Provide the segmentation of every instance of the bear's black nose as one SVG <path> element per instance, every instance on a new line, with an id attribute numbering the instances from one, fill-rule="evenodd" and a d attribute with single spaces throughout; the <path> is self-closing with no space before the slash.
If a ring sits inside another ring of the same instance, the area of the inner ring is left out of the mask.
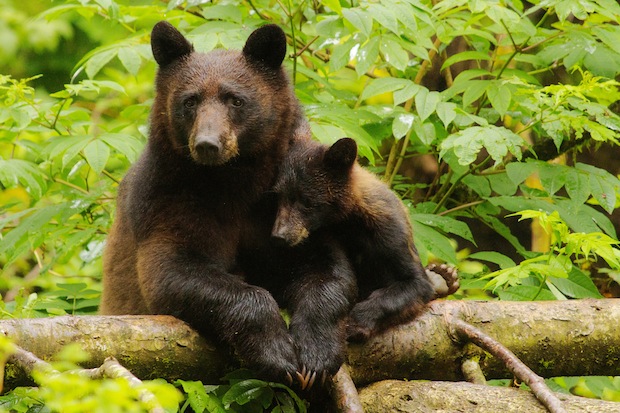
<path id="1" fill-rule="evenodd" d="M 195 146 L 195 150 L 201 159 L 208 159 L 216 157 L 221 148 L 219 141 L 203 140 L 199 142 L 196 142 Z"/>

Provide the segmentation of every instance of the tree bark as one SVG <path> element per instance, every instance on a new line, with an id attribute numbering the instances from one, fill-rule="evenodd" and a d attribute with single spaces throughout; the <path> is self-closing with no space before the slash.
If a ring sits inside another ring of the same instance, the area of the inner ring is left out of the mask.
<path id="1" fill-rule="evenodd" d="M 354 382 L 359 386 L 373 382 L 393 378 L 458 381 L 464 378 L 461 368 L 461 360 L 472 356 L 471 347 L 460 343 L 449 330 L 444 318 L 448 315 L 459 317 L 478 328 L 504 345 L 541 377 L 601 375 L 620 375 L 620 309 L 620 299 L 604 299 L 600 300 L 579 300 L 527 302 L 511 302 L 437 301 L 430 304 L 429 310 L 412 323 L 400 327 L 363 345 L 350 346 L 348 360 Z M 512 377 L 508 370 L 499 360 L 480 350 L 480 366 L 487 379 L 506 378 Z"/>
<path id="2" fill-rule="evenodd" d="M 465 382 L 432 382 L 400 381 L 391 380 L 374 383 L 360 391 L 360 397 L 365 413 L 399 412 L 404 413 L 457 412 L 464 413 L 547 413 L 546 409 L 530 392 L 514 388 L 479 385 Z M 569 413 L 620 413 L 620 403 L 610 402 L 562 394 L 557 394 Z"/>
<path id="3" fill-rule="evenodd" d="M 90 359 L 82 367 L 93 368 L 101 366 L 107 357 L 113 356 L 124 366 L 141 379 L 165 378 L 171 381 L 179 378 L 216 383 L 225 373 L 236 365 L 225 349 L 217 347 L 213 341 L 201 337 L 185 323 L 170 316 L 63 316 L 47 318 L 0 320 L 0 333 L 11 338 L 16 344 L 45 360 L 50 360 L 65 345 L 76 342 L 90 355 Z M 20 385 L 30 385 L 32 381 L 25 372 L 8 363 L 5 378 L 5 390 Z"/>
<path id="4" fill-rule="evenodd" d="M 455 381 L 463 380 L 461 360 L 479 355 L 481 370 L 488 379 L 513 377 L 502 363 L 482 350 L 473 354 L 477 347 L 460 342 L 449 329 L 444 317 L 448 315 L 464 319 L 506 346 L 536 373 L 544 377 L 598 375 L 620 375 L 620 299 L 535 302 L 509 302 L 437 301 L 430 304 L 429 310 L 412 323 L 394 329 L 362 345 L 350 346 L 348 358 L 351 376 L 358 387 L 373 382 L 392 378 Z M 213 341 L 200 337 L 184 323 L 169 316 L 89 316 L 77 317 L 66 316 L 52 318 L 9 320 L 0 320 L 0 333 L 12 338 L 16 344 L 48 361 L 65 344 L 79 342 L 92 357 L 86 368 L 100 366 L 107 356 L 112 356 L 141 379 L 161 377 L 171 380 L 179 378 L 214 383 L 236 364 L 226 351 L 216 346 Z M 6 389 L 26 381 L 25 374 L 9 364 L 5 380 Z"/>

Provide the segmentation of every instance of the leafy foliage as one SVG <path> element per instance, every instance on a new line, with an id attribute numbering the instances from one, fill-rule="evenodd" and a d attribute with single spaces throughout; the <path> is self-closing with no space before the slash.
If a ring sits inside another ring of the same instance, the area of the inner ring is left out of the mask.
<path id="1" fill-rule="evenodd" d="M 4 396 L 0 396 L 0 411 L 26 412 L 146 412 L 153 408 L 152 401 L 145 401 L 140 398 L 140 390 L 147 390 L 154 395 L 158 403 L 167 411 L 176 411 L 182 397 L 179 391 L 170 384 L 162 380 L 156 380 L 145 382 L 133 388 L 126 379 L 120 378 L 114 378 L 92 379 L 77 372 L 76 362 L 84 361 L 85 356 L 77 343 L 68 346 L 58 356 L 53 365 L 56 370 L 52 371 L 37 370 L 32 374 L 39 387 L 23 388 L 18 388 Z M 2 357 L 5 351 L 11 352 L 10 344 L 4 336 L 0 341 L 0 361 L 6 360 Z"/>
<path id="2" fill-rule="evenodd" d="M 551 238 L 551 247 L 549 252 L 523 261 L 517 265 L 512 265 L 486 275 L 480 279 L 490 279 L 485 287 L 495 290 L 503 286 L 511 286 L 500 293 L 500 298 L 514 300 L 558 299 L 575 298 L 598 298 L 602 297 L 590 279 L 574 263 L 596 262 L 598 258 L 602 258 L 611 268 L 616 269 L 620 268 L 620 251 L 614 247 L 620 242 L 601 232 L 583 233 L 575 233 L 571 232 L 565 222 L 560 219 L 557 211 L 550 214 L 539 211 L 526 210 L 518 213 L 524 219 L 536 219 L 545 231 L 550 232 Z"/>
<path id="3" fill-rule="evenodd" d="M 396 190 L 408 207 L 422 261 L 441 260 L 459 265 L 463 282 L 459 297 L 493 297 L 513 300 L 600 297 L 589 276 L 595 271 L 617 283 L 619 279 L 616 229 L 609 218 L 617 206 L 620 181 L 602 166 L 574 160 L 580 150 L 602 146 L 617 151 L 620 135 L 620 82 L 620 6 L 615 0 L 542 0 L 528 3 L 515 0 L 402 0 L 371 1 L 325 0 L 321 2 L 256 0 L 241 5 L 233 1 L 68 0 L 49 4 L 0 0 L 3 12 L 0 18 L 0 193 L 0 289 L 6 300 L 0 302 L 1 317 L 95 313 L 100 286 L 102 249 L 113 218 L 118 183 L 145 143 L 155 66 L 149 49 L 149 32 L 155 22 L 166 18 L 182 30 L 200 51 L 241 47 L 252 30 L 267 22 L 279 24 L 287 31 L 290 56 L 286 63 L 317 140 L 328 144 L 345 135 L 355 138 L 365 162 Z M 529 240 L 518 234 L 515 215 L 539 221 L 548 231 L 541 241 L 549 250 L 530 251 Z M 283 411 L 298 402 L 270 386 L 254 381 L 246 385 L 259 396 L 246 404 L 273 402 Z M 211 406 L 211 395 L 224 396 L 224 388 L 200 390 L 201 385 L 184 383 L 192 407 Z M 12 409 L 26 412 L 41 395 L 20 389 Z M 492 228 L 491 251 L 475 246 L 485 244 L 481 228 Z M 513 252 L 494 250 L 502 238 Z"/>
<path id="4" fill-rule="evenodd" d="M 231 384 L 213 386 L 215 385 L 204 386 L 201 382 L 178 380 L 177 384 L 181 386 L 187 395 L 187 399 L 180 412 L 185 412 L 188 406 L 196 413 L 208 412 L 213 413 L 238 412 L 257 412 L 268 411 L 274 413 L 285 413 L 306 412 L 306 404 L 289 388 L 281 384 L 254 379 L 254 373 L 247 370 L 236 370 L 222 379 Z"/>
<path id="5" fill-rule="evenodd" d="M 584 164 L 568 165 L 545 162 L 565 152 L 603 143 L 617 145 L 620 132 L 620 117 L 610 107 L 620 97 L 619 66 L 603 63 L 620 61 L 619 6 L 612 1 L 590 1 L 585 5 L 562 0 L 548 0 L 527 6 L 520 2 L 444 0 L 435 4 L 427 1 L 347 2 L 326 1 L 320 4 L 292 1 L 273 9 L 267 1 L 254 1 L 251 8 L 238 6 L 232 2 L 169 2 L 165 5 L 116 1 L 69 1 L 40 12 L 39 22 L 62 22 L 70 27 L 85 18 L 99 29 L 114 27 L 114 34 L 106 38 L 90 32 L 91 50 L 73 59 L 71 80 L 54 93 L 40 93 L 33 85 L 40 80 L 38 72 L 27 78 L 0 77 L 0 183 L 2 187 L 0 259 L 10 275 L 0 289 L 18 288 L 23 268 L 35 262 L 37 271 L 48 276 L 90 275 L 95 286 L 100 274 L 100 256 L 113 215 L 115 187 L 144 144 L 154 66 L 148 44 L 148 33 L 154 22 L 165 17 L 180 27 L 200 50 L 240 47 L 251 30 L 268 20 L 287 28 L 292 57 L 287 63 L 317 140 L 329 143 L 345 135 L 356 138 L 362 154 L 409 203 L 423 261 L 437 259 L 457 263 L 452 236 L 475 242 L 477 235 L 459 220 L 470 217 L 493 228 L 527 259 L 532 258 L 502 219 L 502 213 L 530 209 L 557 212 L 573 231 L 616 234 L 608 218 L 599 209 L 611 214 L 616 204 L 618 179 L 597 166 Z M 434 163 L 427 185 L 401 174 L 404 164 L 413 165 L 421 154 Z M 540 174 L 539 188 L 531 185 L 531 175 Z M 428 219 L 428 214 L 441 215 L 441 221 Z"/>

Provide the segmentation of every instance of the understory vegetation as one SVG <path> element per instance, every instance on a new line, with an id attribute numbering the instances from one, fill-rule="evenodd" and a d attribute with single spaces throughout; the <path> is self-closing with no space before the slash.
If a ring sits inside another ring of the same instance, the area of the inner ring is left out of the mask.
<path id="1" fill-rule="evenodd" d="M 416 244 L 424 264 L 441 261 L 459 267 L 461 286 L 454 299 L 555 300 L 620 296 L 620 255 L 618 235 L 620 114 L 620 6 L 616 0 L 439 0 L 348 0 L 158 1 L 100 0 L 32 1 L 0 0 L 0 269 L 0 318 L 96 314 L 101 290 L 101 254 L 114 216 L 117 185 L 145 145 L 155 68 L 148 37 L 155 22 L 166 19 L 186 34 L 199 52 L 220 48 L 241 48 L 250 32 L 266 23 L 276 23 L 286 31 L 289 47 L 286 65 L 317 140 L 329 144 L 346 135 L 357 141 L 362 163 L 389 183 L 409 209 Z M 194 411 L 259 411 L 286 412 L 304 410 L 303 403 L 288 389 L 254 379 L 246 372 L 236 372 L 219 387 L 180 381 L 175 386 L 158 380 L 147 384 L 170 412 L 191 405 Z M 41 377 L 37 388 L 19 388 L 0 397 L 0 411 L 144 411 L 133 389 L 112 378 L 94 384 L 81 377 L 65 376 Z M 555 388 L 592 397 L 620 400 L 619 378 L 558 378 L 553 381 Z M 63 370 L 80 361 L 67 354 L 58 356 Z M 0 361 L 5 360 L 11 344 L 0 336 Z"/>

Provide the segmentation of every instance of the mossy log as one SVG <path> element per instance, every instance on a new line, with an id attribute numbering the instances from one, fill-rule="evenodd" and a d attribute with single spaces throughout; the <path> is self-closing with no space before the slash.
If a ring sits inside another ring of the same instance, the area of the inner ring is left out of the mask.
<path id="1" fill-rule="evenodd" d="M 481 369 L 487 379 L 512 377 L 502 362 L 474 346 L 467 346 L 455 340 L 445 321 L 445 316 L 450 315 L 460 318 L 480 329 L 509 349 L 530 368 L 542 377 L 602 375 L 620 375 L 620 308 L 620 299 L 604 299 L 600 300 L 578 300 L 531 302 L 512 302 L 436 301 L 431 304 L 428 311 L 414 322 L 398 328 L 361 346 L 350 346 L 348 361 L 353 379 L 357 386 L 386 379 L 415 379 L 457 381 L 463 380 L 461 361 L 472 356 L 479 356 Z"/>
<path id="2" fill-rule="evenodd" d="M 360 390 L 360 397 L 365 413 L 380 413 L 391 412 L 414 413 L 449 412 L 476 413 L 547 413 L 546 409 L 530 392 L 513 388 L 488 386 L 462 382 L 449 382 L 439 381 L 429 382 L 388 380 L 374 383 Z M 558 395 L 566 411 L 570 413 L 620 413 L 620 403 L 610 402 L 562 394 Z"/>
<path id="3" fill-rule="evenodd" d="M 234 366 L 234 362 L 225 349 L 219 348 L 211 341 L 202 337 L 182 321 L 170 316 L 62 316 L 47 318 L 0 320 L 0 333 L 11 338 L 18 346 L 49 362 L 66 344 L 77 343 L 90 355 L 89 361 L 82 364 L 84 368 L 93 368 L 101 366 L 107 357 L 114 357 L 125 367 L 141 379 L 165 378 L 172 381 L 178 378 L 203 380 L 216 383 L 226 372 Z M 22 371 L 8 363 L 5 376 L 5 390 L 18 385 L 31 384 L 30 378 Z"/>
<path id="4" fill-rule="evenodd" d="M 482 370 L 487 378 L 507 378 L 512 377 L 502 363 L 473 346 L 458 342 L 450 332 L 445 320 L 447 314 L 461 318 L 487 333 L 510 349 L 535 372 L 544 377 L 598 375 L 620 375 L 620 299 L 537 302 L 504 302 L 436 301 L 431 304 L 428 311 L 412 323 L 392 330 L 363 345 L 350 346 L 348 360 L 352 377 L 357 386 L 387 379 L 418 379 L 452 381 L 462 381 L 461 362 L 469 356 L 479 355 Z M 10 320 L 0 320 L 0 334 L 10 337 L 20 346 L 47 361 L 67 343 L 78 342 L 92 356 L 86 367 L 100 366 L 106 357 L 112 356 L 141 379 L 161 377 L 171 380 L 181 378 L 217 382 L 235 363 L 226 350 L 217 347 L 214 342 L 199 336 L 184 323 L 169 316 L 66 316 L 50 318 Z M 25 381 L 24 374 L 9 365 L 5 379 L 5 389 Z"/>

